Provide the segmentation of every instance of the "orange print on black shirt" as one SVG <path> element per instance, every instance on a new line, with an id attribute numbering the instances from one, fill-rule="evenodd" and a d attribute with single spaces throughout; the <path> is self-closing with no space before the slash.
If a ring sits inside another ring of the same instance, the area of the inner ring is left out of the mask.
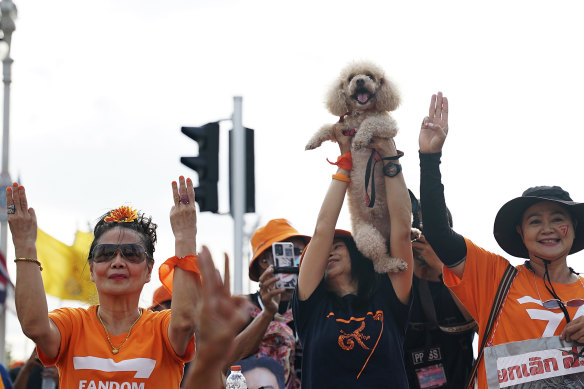
<path id="1" fill-rule="evenodd" d="M 358 379 L 365 368 L 368 362 L 375 351 L 383 332 L 383 311 L 376 311 L 375 313 L 369 312 L 363 317 L 356 318 L 352 317 L 347 320 L 339 318 L 334 318 L 334 313 L 332 312 L 327 315 L 327 318 L 333 318 L 337 323 L 339 327 L 339 333 L 338 342 L 339 346 L 342 350 L 349 351 L 354 349 L 356 344 L 364 350 L 371 350 L 360 371 L 356 378 Z M 372 320 L 380 322 L 381 326 L 380 330 L 374 345 L 372 347 L 365 343 L 371 339 L 371 335 L 367 335 L 362 332 L 371 333 L 371 328 L 367 329 L 367 323 L 366 319 Z M 360 322 L 359 327 L 351 331 L 346 331 L 340 327 L 350 327 L 355 322 Z"/>

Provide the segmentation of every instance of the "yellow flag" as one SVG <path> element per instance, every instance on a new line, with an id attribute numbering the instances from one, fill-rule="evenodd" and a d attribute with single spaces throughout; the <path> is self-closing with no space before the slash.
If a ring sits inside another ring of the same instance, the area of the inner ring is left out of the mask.
<path id="1" fill-rule="evenodd" d="M 78 300 L 92 304 L 97 303 L 97 295 L 95 284 L 90 281 L 89 270 L 89 265 L 87 261 L 90 246 L 93 240 L 92 233 L 77 231 L 73 245 L 69 246 L 50 236 L 39 228 L 37 238 L 37 247 L 38 257 L 44 269 L 41 273 L 46 293 L 61 299 Z"/>

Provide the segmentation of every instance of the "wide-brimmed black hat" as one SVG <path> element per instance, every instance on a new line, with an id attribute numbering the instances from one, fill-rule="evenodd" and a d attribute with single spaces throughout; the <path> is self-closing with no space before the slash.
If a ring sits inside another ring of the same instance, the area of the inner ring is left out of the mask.
<path id="1" fill-rule="evenodd" d="M 521 219 L 525 210 L 532 205 L 541 201 L 549 201 L 557 203 L 565 207 L 576 221 L 575 230 L 575 238 L 569 254 L 572 254 L 584 249 L 584 203 L 578 203 L 573 201 L 568 193 L 559 186 L 539 186 L 526 189 L 521 196 L 511 200 L 501 207 L 496 217 L 494 225 L 494 236 L 501 248 L 511 255 L 522 258 L 529 258 L 529 255 L 521 237 L 515 227 L 521 223 Z"/>

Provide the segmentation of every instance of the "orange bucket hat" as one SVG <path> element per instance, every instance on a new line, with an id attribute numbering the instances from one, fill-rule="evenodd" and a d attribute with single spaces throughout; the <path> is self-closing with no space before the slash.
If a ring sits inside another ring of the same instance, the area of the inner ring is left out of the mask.
<path id="1" fill-rule="evenodd" d="M 150 309 L 164 302 L 173 300 L 172 299 L 172 295 L 164 286 L 160 286 L 160 287 L 156 289 L 153 295 L 152 305 L 148 308 Z"/>
<path id="2" fill-rule="evenodd" d="M 289 223 L 286 219 L 272 219 L 265 226 L 258 228 L 251 238 L 252 253 L 252 258 L 249 267 L 249 278 L 253 281 L 259 281 L 259 275 L 256 267 L 255 266 L 257 259 L 263 252 L 271 247 L 273 243 L 280 242 L 293 237 L 302 238 L 307 244 L 311 238 L 310 236 L 302 235 L 294 228 Z"/>

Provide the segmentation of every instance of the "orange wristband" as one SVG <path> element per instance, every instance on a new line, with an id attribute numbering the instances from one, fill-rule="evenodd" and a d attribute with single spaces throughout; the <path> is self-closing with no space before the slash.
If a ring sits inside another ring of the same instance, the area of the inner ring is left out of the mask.
<path id="1" fill-rule="evenodd" d="M 351 181 L 351 179 L 345 175 L 340 173 L 335 173 L 337 174 L 333 174 L 332 177 L 333 179 L 341 181 L 348 183 L 352 182 Z"/>
<path id="2" fill-rule="evenodd" d="M 187 255 L 180 258 L 176 256 L 170 258 L 165 261 L 159 268 L 159 277 L 161 282 L 172 295 L 172 289 L 174 272 L 174 268 L 177 267 L 185 271 L 191 272 L 196 274 L 200 276 L 200 271 L 198 265 L 198 259 L 197 255 Z"/>
<path id="3" fill-rule="evenodd" d="M 327 160 L 330 164 L 335 165 L 345 170 L 351 170 L 352 168 L 352 157 L 351 152 L 348 152 L 338 157 L 336 163 L 334 163 L 327 159 Z"/>

